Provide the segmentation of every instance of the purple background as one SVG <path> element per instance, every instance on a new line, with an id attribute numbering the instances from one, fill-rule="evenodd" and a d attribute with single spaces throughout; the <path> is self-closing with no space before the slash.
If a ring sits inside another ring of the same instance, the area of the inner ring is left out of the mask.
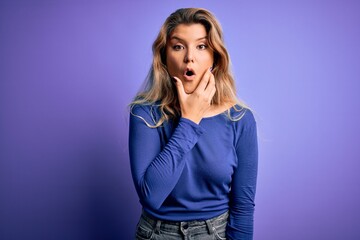
<path id="1" fill-rule="evenodd" d="M 255 111 L 258 122 L 260 157 L 255 219 L 255 239 L 299 240 L 308 239 L 360 239 L 360 150 L 359 146 L 360 126 L 360 2 L 347 0 L 265 1 L 169 1 L 30 1 L 9 0 L 0 2 L 0 239 L 131 239 L 140 213 L 140 207 L 131 179 L 127 149 L 128 123 L 127 105 L 138 90 L 151 64 L 151 45 L 166 17 L 177 8 L 194 6 L 208 8 L 219 18 L 224 30 L 226 43 L 231 56 L 239 94 Z"/>

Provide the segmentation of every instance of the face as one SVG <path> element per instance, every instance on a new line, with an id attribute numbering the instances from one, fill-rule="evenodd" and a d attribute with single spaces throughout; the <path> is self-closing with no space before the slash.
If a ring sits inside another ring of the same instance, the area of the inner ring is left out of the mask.
<path id="1" fill-rule="evenodd" d="M 201 24 L 179 24 L 169 37 L 166 47 L 166 64 L 170 76 L 177 76 L 182 82 L 186 93 L 191 93 L 195 90 L 204 74 L 213 64 L 213 51 L 208 46 L 207 35 L 205 27 Z"/>

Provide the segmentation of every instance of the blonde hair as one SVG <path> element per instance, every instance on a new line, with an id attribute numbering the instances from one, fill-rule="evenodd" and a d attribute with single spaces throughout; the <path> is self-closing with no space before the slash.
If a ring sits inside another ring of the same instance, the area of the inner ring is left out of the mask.
<path id="1" fill-rule="evenodd" d="M 236 97 L 235 83 L 230 68 L 230 58 L 224 44 L 222 29 L 219 23 L 211 12 L 201 8 L 183 8 L 175 11 L 168 17 L 162 26 L 159 33 L 152 46 L 153 56 L 153 62 L 147 77 L 145 88 L 142 92 L 138 93 L 134 100 L 130 105 L 130 112 L 134 106 L 138 104 L 144 105 L 151 105 L 158 104 L 161 116 L 159 120 L 153 126 L 148 123 L 141 117 L 149 127 L 156 127 L 161 126 L 163 122 L 171 119 L 175 119 L 181 117 L 181 112 L 178 99 L 176 86 L 172 83 L 172 79 L 167 70 L 166 61 L 166 45 L 169 38 L 175 28 L 180 24 L 188 24 L 199 23 L 203 25 L 206 29 L 209 48 L 213 51 L 214 57 L 214 65 L 212 71 L 215 78 L 216 91 L 211 104 L 218 105 L 230 102 L 235 102 L 243 108 L 247 106 Z M 227 113 L 230 118 L 230 108 Z M 235 119 L 239 120 L 243 114 Z M 235 106 L 234 107 L 235 110 L 240 111 Z"/>

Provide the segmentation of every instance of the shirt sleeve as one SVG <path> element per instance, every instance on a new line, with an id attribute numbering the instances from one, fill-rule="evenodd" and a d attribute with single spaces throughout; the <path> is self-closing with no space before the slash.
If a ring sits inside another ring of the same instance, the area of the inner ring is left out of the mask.
<path id="1" fill-rule="evenodd" d="M 245 114 L 241 120 L 239 120 L 239 124 L 241 127 L 236 145 L 237 161 L 237 166 L 234 172 L 232 182 L 230 196 L 230 215 L 227 230 L 228 239 L 247 240 L 253 240 L 254 211 L 255 203 L 254 204 L 257 178 L 258 159 L 257 129 L 255 120 L 250 110 L 247 110 Z"/>
<path id="2" fill-rule="evenodd" d="M 154 124 L 152 116 L 149 109 L 151 107 L 137 105 L 133 107 L 130 116 L 129 141 L 129 148 L 131 171 L 136 190 L 142 204 L 153 209 L 158 209 L 169 195 L 177 183 L 184 168 L 185 164 L 185 160 L 184 155 L 190 151 L 194 147 L 203 131 L 202 127 L 198 125 L 190 120 L 184 118 L 180 118 L 179 122 L 168 142 L 163 147 L 158 129 L 162 127 L 152 128 L 146 125 L 145 121 L 150 124 Z"/>

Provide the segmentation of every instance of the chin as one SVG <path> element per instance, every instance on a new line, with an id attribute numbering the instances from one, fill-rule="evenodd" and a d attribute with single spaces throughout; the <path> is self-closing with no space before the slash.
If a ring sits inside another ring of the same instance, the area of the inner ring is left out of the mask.
<path id="1" fill-rule="evenodd" d="M 200 81 L 193 81 L 191 82 L 187 82 L 183 83 L 184 89 L 184 91 L 188 94 L 190 94 L 194 92 L 198 86 L 199 82 Z"/>
<path id="2" fill-rule="evenodd" d="M 184 88 L 185 93 L 190 94 L 192 94 L 195 90 L 196 89 L 192 89 Z"/>

